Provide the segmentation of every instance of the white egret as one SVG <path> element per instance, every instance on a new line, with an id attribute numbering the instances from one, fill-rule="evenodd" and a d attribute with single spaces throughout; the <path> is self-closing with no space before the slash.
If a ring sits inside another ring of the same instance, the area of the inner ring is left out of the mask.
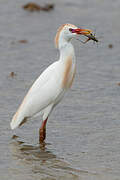
<path id="1" fill-rule="evenodd" d="M 60 54 L 59 60 L 50 65 L 38 78 L 34 83 L 28 92 L 20 106 L 14 116 L 10 124 L 11 125 L 11 129 L 14 129 L 20 126 L 30 118 L 39 113 L 41 114 L 43 119 L 42 124 L 40 128 L 39 135 L 39 139 L 40 143 L 44 141 L 46 136 L 46 124 L 49 116 L 53 109 L 61 100 L 64 96 L 66 92 L 71 86 L 75 75 L 76 67 L 76 62 L 75 57 L 74 48 L 71 42 L 71 39 L 76 37 L 80 35 L 84 35 L 88 37 L 89 38 L 88 40 L 92 39 L 93 35 L 92 36 L 91 30 L 79 28 L 74 25 L 70 24 L 63 24 L 58 30 L 55 38 L 55 42 L 56 46 L 59 50 Z"/>

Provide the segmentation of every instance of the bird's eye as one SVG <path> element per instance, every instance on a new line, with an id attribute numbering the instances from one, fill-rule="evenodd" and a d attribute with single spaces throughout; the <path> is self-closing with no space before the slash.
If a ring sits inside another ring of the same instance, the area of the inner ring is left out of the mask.
<path id="1" fill-rule="evenodd" d="M 72 32 L 74 30 L 71 28 L 69 28 L 69 31 Z"/>

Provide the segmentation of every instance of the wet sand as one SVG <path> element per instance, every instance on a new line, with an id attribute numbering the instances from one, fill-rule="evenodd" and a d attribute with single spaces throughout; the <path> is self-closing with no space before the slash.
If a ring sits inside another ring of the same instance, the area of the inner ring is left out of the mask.
<path id="1" fill-rule="evenodd" d="M 112 1 L 93 0 L 91 1 L 57 1 L 53 0 L 55 7 L 51 12 L 27 12 L 21 7 L 29 1 L 25 0 L 20 0 L 7 1 L 1 0 L 0 13 L 0 100 L 1 98 L 0 108 L 0 180 L 44 180 L 68 180 L 80 180 L 78 179 L 87 180 L 120 180 L 120 88 L 119 84 L 120 82 L 120 26 L 119 20 L 120 14 L 120 0 Z M 12 117 L 30 87 L 34 81 L 47 66 L 59 58 L 58 52 L 54 47 L 54 38 L 57 28 L 62 24 L 67 22 L 75 25 L 92 29 L 96 31 L 96 35 L 100 40 L 99 45 L 89 42 L 85 45 L 75 40 L 73 42 L 75 48 L 77 60 L 77 71 L 75 80 L 71 89 L 62 103 L 58 105 L 51 115 L 47 125 L 47 136 L 46 143 L 43 147 L 38 144 L 38 132 L 41 121 L 41 117 L 37 117 L 32 119 L 22 127 L 12 132 L 9 125 Z M 42 5 L 50 1 L 34 1 Z M 14 72 L 15 76 L 11 76 L 11 72 Z M 112 49 L 108 46 L 112 43 Z M 25 43 L 21 43 L 21 41 L 25 40 Z M 13 135 L 18 136 L 13 139 Z"/>

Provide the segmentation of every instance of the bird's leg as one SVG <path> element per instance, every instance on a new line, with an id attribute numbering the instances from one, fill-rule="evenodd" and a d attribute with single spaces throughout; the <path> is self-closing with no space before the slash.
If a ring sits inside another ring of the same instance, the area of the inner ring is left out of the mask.
<path id="1" fill-rule="evenodd" d="M 48 117 L 47 119 L 43 121 L 39 131 L 39 142 L 42 143 L 43 143 L 46 137 L 46 125 Z"/>

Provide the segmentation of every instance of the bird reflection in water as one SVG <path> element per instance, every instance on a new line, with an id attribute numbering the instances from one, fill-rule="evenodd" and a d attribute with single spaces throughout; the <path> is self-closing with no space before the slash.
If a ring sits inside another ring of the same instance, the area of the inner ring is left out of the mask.
<path id="1" fill-rule="evenodd" d="M 24 143 L 26 142 L 21 141 L 19 137 L 15 135 L 13 135 L 12 139 L 14 140 L 11 142 L 12 152 L 13 156 L 20 158 L 18 159 L 23 159 L 27 161 L 35 161 L 33 160 L 37 161 L 40 160 L 45 162 L 46 160 L 51 159 L 55 159 L 56 157 L 57 156 L 51 153 L 53 152 L 50 152 L 47 148 L 48 144 L 49 146 L 50 144 L 44 142 L 44 143 L 36 145 L 37 146 L 33 145 L 31 145 Z"/>
<path id="2" fill-rule="evenodd" d="M 23 140 L 22 142 L 18 136 L 14 135 L 10 144 L 10 147 L 13 159 L 12 157 L 12 159 L 14 164 L 16 164 L 17 161 L 17 166 L 15 167 L 13 172 L 18 172 L 18 176 L 22 177 L 21 176 L 21 172 L 24 170 L 25 175 L 28 179 L 28 171 L 30 176 L 31 176 L 31 174 L 41 178 L 41 177 L 46 179 L 44 180 L 48 180 L 48 176 L 51 179 L 51 178 L 55 179 L 53 178 L 63 177 L 63 179 L 64 179 L 68 178 L 73 180 L 80 177 L 80 176 L 85 175 L 91 174 L 91 173 L 85 170 L 76 169 L 71 167 L 71 165 L 61 158 L 57 157 L 52 151 L 54 151 L 48 149 L 51 144 L 45 143 L 45 142 L 41 144 L 35 145 L 27 145 Z M 22 170 L 21 167 L 21 162 L 22 164 Z M 47 175 L 47 178 L 44 177 L 46 177 Z M 27 170 L 27 174 L 26 172 Z"/>

